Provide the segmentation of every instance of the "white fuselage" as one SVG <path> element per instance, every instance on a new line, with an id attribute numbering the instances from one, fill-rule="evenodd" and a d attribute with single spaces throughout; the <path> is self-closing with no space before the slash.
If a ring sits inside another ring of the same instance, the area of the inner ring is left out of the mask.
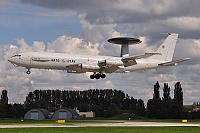
<path id="1" fill-rule="evenodd" d="M 144 71 L 146 70 L 158 68 L 158 63 L 162 62 L 150 59 L 140 59 L 136 60 L 138 64 L 127 67 L 123 67 L 123 62 L 121 61 L 122 57 L 102 56 L 81 55 L 66 54 L 60 53 L 50 53 L 46 52 L 42 53 L 36 52 L 27 52 L 29 53 L 24 53 L 14 56 L 9 59 L 10 62 L 18 66 L 27 67 L 25 68 L 31 69 L 29 68 L 48 69 L 66 70 L 69 72 L 79 73 L 92 72 L 98 72 L 111 73 L 106 71 L 105 71 L 98 66 L 98 62 L 105 61 L 106 59 L 107 63 L 107 64 L 114 65 L 118 64 L 118 69 L 113 72 L 121 73 L 124 73 L 140 71 Z M 79 70 L 79 66 L 75 67 L 76 64 L 85 64 Z"/>

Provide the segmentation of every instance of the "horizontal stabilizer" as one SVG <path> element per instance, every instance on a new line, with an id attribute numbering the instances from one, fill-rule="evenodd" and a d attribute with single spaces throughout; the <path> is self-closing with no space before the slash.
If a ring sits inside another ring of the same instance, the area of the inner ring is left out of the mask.
<path id="1" fill-rule="evenodd" d="M 163 63 L 157 64 L 160 66 L 174 66 L 178 64 L 176 63 L 180 63 L 191 59 L 192 58 L 185 58 L 183 59 L 177 60 Z"/>

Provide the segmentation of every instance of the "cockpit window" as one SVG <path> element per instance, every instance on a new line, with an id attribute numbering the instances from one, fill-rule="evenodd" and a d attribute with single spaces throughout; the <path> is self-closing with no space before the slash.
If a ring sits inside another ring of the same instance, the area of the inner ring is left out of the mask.
<path id="1" fill-rule="evenodd" d="M 21 57 L 21 55 L 13 55 L 15 56 L 11 56 L 14 57 Z"/>

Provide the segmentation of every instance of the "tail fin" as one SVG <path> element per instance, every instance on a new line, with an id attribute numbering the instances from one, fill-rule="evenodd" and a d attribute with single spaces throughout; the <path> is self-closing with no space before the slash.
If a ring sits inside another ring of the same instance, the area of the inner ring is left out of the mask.
<path id="1" fill-rule="evenodd" d="M 172 61 L 173 56 L 176 43 L 177 42 L 178 34 L 174 33 L 167 33 L 169 34 L 167 38 L 166 39 L 158 49 L 156 52 L 156 53 L 160 53 L 162 55 L 154 55 L 149 58 L 152 59 L 164 61 Z"/>

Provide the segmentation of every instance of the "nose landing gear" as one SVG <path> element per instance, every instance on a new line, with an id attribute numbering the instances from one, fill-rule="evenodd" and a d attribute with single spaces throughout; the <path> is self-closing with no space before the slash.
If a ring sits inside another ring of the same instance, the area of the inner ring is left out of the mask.
<path id="1" fill-rule="evenodd" d="M 101 73 L 96 73 L 98 74 L 94 73 L 93 75 L 90 75 L 90 79 L 95 79 L 93 78 L 97 79 L 102 78 L 102 79 L 106 77 L 106 75 Z"/>
<path id="2" fill-rule="evenodd" d="M 29 68 L 26 72 L 28 75 L 32 73 L 31 72 Z"/>

